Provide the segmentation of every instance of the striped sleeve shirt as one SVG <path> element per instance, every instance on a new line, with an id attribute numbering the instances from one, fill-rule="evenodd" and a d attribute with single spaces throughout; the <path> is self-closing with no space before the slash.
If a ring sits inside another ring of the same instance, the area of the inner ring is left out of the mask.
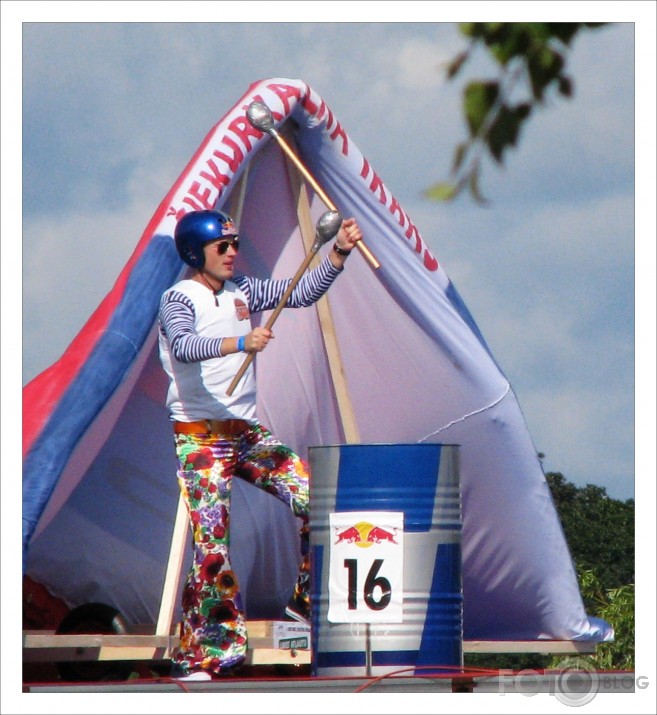
<path id="1" fill-rule="evenodd" d="M 189 363 L 202 361 L 222 356 L 221 345 L 225 336 L 207 337 L 198 335 L 195 326 L 195 311 L 193 302 L 186 294 L 173 290 L 165 293 L 161 302 L 159 315 L 160 329 L 168 337 L 172 355 L 180 362 Z M 334 267 L 327 256 L 317 268 L 304 275 L 299 281 L 291 293 L 286 303 L 286 307 L 297 308 L 310 306 L 322 297 L 343 269 Z M 270 279 L 261 279 L 240 275 L 231 279 L 247 297 L 250 312 L 254 313 L 274 308 L 278 303 L 293 279 L 274 280 Z"/>

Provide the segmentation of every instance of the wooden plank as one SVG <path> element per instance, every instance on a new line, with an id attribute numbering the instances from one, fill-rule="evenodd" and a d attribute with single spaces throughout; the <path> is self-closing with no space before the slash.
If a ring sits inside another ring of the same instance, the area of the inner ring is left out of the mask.
<path id="1" fill-rule="evenodd" d="M 179 639 L 177 635 L 166 635 L 153 633 L 153 625 L 134 625 L 130 634 L 57 634 L 52 630 L 24 630 L 22 634 L 23 649 L 47 649 L 67 647 L 81 647 L 85 648 L 100 647 L 140 647 L 163 648 L 177 645 Z M 466 653 L 521 653 L 525 652 L 544 653 L 595 653 L 597 644 L 592 642 L 560 640 L 509 641 L 473 640 L 464 640 L 462 650 Z M 249 641 L 255 648 L 268 648 L 273 644 L 275 621 L 269 620 L 252 620 L 246 622 Z"/>
<path id="2" fill-rule="evenodd" d="M 96 661 L 121 660 L 163 660 L 169 658 L 178 641 L 178 636 L 97 634 L 55 634 L 51 632 L 30 632 L 23 633 L 23 662 Z M 311 649 L 282 649 L 273 647 L 273 621 L 252 621 L 247 623 L 249 638 L 248 662 L 254 665 L 283 664 L 310 664 Z M 574 654 L 595 653 L 596 643 L 576 641 L 463 641 L 463 654 L 482 653 L 498 654 L 513 653 Z"/>
<path id="3" fill-rule="evenodd" d="M 331 312 L 329 297 L 327 293 L 315 305 L 327 355 L 329 368 L 341 419 L 346 443 L 355 444 L 361 442 L 349 392 Z M 296 198 L 298 223 L 306 251 L 308 252 L 315 239 L 315 226 L 312 219 L 307 189 L 300 174 L 293 163 L 286 156 L 286 163 L 293 194 Z M 310 267 L 317 265 L 319 258 L 316 256 Z M 286 140 L 293 146 L 293 141 L 290 134 Z"/>
<path id="4" fill-rule="evenodd" d="M 227 211 L 232 218 L 236 226 L 239 228 L 241 221 L 248 182 L 248 177 L 251 167 L 251 162 L 256 161 L 255 157 L 248 162 L 239 179 L 237 185 L 231 193 L 228 203 Z"/>
<path id="5" fill-rule="evenodd" d="M 23 662 L 92 661 L 123 660 L 161 660 L 169 657 L 179 642 L 178 636 L 142 632 L 148 629 L 153 630 L 153 626 L 133 626 L 141 633 L 119 634 L 57 634 L 53 631 L 23 631 Z M 247 621 L 247 627 L 250 661 L 254 664 L 298 664 L 310 662 L 310 649 L 286 649 L 274 647 L 274 621 Z"/>
<path id="6" fill-rule="evenodd" d="M 32 648 L 24 651 L 23 662 L 74 662 L 132 660 L 167 660 L 170 656 L 170 651 L 165 648 L 157 648 L 146 646 L 133 646 L 127 645 L 95 647 L 78 647 L 62 647 Z M 254 665 L 277 664 L 305 664 L 311 662 L 311 651 L 307 649 L 279 649 L 257 644 L 255 647 L 249 647 L 247 654 L 247 662 Z"/>
<path id="7" fill-rule="evenodd" d="M 151 635 L 87 634 L 28 634 L 23 636 L 23 648 L 77 648 L 124 647 L 167 647 L 173 642 L 177 642 L 178 638 L 174 636 Z"/>
<path id="8" fill-rule="evenodd" d="M 249 665 L 274 665 L 283 664 L 302 665 L 311 663 L 311 650 L 286 650 L 270 648 L 257 648 L 259 649 L 249 650 L 246 663 Z"/>
<path id="9" fill-rule="evenodd" d="M 329 209 L 335 211 L 337 208 L 299 158 L 296 145 L 292 148 L 294 142 L 289 142 L 285 137 L 285 131 L 281 132 L 277 131 L 274 136 L 285 155 L 287 160 L 292 163 L 298 171 L 312 187 L 315 192 Z M 362 239 L 356 245 L 357 249 L 362 253 L 372 268 L 376 269 L 380 268 L 380 264 L 378 260 L 366 245 Z"/>
<path id="10" fill-rule="evenodd" d="M 260 620 L 256 621 L 246 621 L 246 627 L 249 640 L 253 637 L 258 638 L 273 638 L 274 621 L 268 620 Z"/>
<path id="11" fill-rule="evenodd" d="M 188 516 L 186 506 L 181 493 L 179 497 L 167 567 L 156 629 L 157 635 L 169 635 L 171 631 L 183 560 L 188 531 Z"/>
<path id="12" fill-rule="evenodd" d="M 538 641 L 463 641 L 463 653 L 539 653 L 548 654 L 553 653 L 557 654 L 566 653 L 595 653 L 597 643 L 574 641 L 536 640 Z"/>
<path id="13" fill-rule="evenodd" d="M 148 646 L 128 646 L 122 645 L 117 647 L 87 648 L 82 648 L 78 646 L 74 648 L 68 647 L 33 648 L 24 650 L 22 661 L 26 663 L 47 662 L 51 663 L 56 662 L 79 661 L 142 660 L 146 661 L 157 660 L 167 660 L 170 656 L 170 651 L 166 648 L 156 648 Z"/>

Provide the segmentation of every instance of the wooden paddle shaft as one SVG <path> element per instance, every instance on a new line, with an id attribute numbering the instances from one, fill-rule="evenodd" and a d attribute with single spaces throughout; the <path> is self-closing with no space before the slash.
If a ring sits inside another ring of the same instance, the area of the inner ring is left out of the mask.
<path id="1" fill-rule="evenodd" d="M 302 174 L 311 185 L 315 191 L 330 210 L 337 211 L 335 204 L 333 203 L 287 143 L 283 137 L 276 130 L 271 130 L 270 134 L 274 136 L 283 150 L 289 157 Z M 362 240 L 356 243 L 356 245 L 366 259 L 374 269 L 380 268 L 380 262 Z"/>
<path id="2" fill-rule="evenodd" d="M 264 326 L 270 330 L 276 320 L 285 306 L 292 292 L 310 264 L 313 258 L 319 249 L 320 243 L 316 241 L 311 248 L 304 261 L 301 265 Z M 248 353 L 248 354 L 242 365 L 230 385 L 226 394 L 231 396 L 244 374 L 255 357 L 256 352 Z"/>

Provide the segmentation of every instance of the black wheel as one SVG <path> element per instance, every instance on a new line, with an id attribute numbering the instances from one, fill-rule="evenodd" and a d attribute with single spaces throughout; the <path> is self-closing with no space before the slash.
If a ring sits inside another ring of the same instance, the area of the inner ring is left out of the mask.
<path id="1" fill-rule="evenodd" d="M 87 603 L 72 609 L 62 620 L 56 631 L 57 634 L 112 634 L 123 635 L 129 632 L 128 626 L 120 612 L 115 608 L 102 603 Z M 84 681 L 116 681 L 127 680 L 134 668 L 134 661 L 65 661 L 56 663 L 57 669 L 62 679 L 69 682 Z"/>

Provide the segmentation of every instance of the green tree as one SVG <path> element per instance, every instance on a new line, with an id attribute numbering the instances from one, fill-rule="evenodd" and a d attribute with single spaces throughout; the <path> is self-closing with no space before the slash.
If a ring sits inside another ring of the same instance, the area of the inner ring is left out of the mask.
<path id="1" fill-rule="evenodd" d="M 607 621 L 614 629 L 614 642 L 598 644 L 595 654 L 582 659 L 597 669 L 611 669 L 630 670 L 634 669 L 634 643 L 635 623 L 634 600 L 634 555 L 635 551 L 634 528 L 634 499 L 622 501 L 610 498 L 604 488 L 589 484 L 581 489 L 570 483 L 559 473 L 547 473 L 546 477 L 549 484 L 575 566 L 586 613 Z M 563 659 L 553 658 L 549 667 L 558 667 Z"/>
<path id="2" fill-rule="evenodd" d="M 588 655 L 581 659 L 598 670 L 635 670 L 635 649 L 634 645 L 635 635 L 635 589 L 633 583 L 613 588 L 604 589 L 594 570 L 580 568 L 577 573 L 583 599 L 588 613 L 604 620 L 614 627 L 614 640 L 611 642 L 599 644 L 594 655 Z M 548 667 L 559 667 L 564 659 L 555 657 Z"/>
<path id="3" fill-rule="evenodd" d="M 634 499 L 623 501 L 610 498 L 604 488 L 590 484 L 580 489 L 567 481 L 561 473 L 551 472 L 546 475 L 572 557 L 580 572 L 590 570 L 594 572 L 602 590 L 617 588 L 634 582 Z"/>
<path id="4" fill-rule="evenodd" d="M 425 191 L 425 197 L 434 200 L 451 200 L 467 187 L 474 198 L 481 203 L 485 201 L 480 189 L 480 174 L 484 157 L 488 155 L 498 164 L 502 164 L 507 150 L 517 145 L 522 127 L 536 110 L 555 92 L 564 99 L 573 95 L 573 81 L 566 71 L 567 54 L 576 36 L 582 31 L 600 27 L 609 23 L 511 23 L 492 22 L 488 23 L 459 23 L 460 31 L 468 41 L 468 46 L 447 64 L 447 78 L 452 81 L 478 48 L 482 48 L 499 67 L 499 77 L 489 79 L 470 81 L 463 90 L 462 108 L 468 131 L 468 138 L 457 145 L 453 155 L 451 179 L 437 183 Z"/>

